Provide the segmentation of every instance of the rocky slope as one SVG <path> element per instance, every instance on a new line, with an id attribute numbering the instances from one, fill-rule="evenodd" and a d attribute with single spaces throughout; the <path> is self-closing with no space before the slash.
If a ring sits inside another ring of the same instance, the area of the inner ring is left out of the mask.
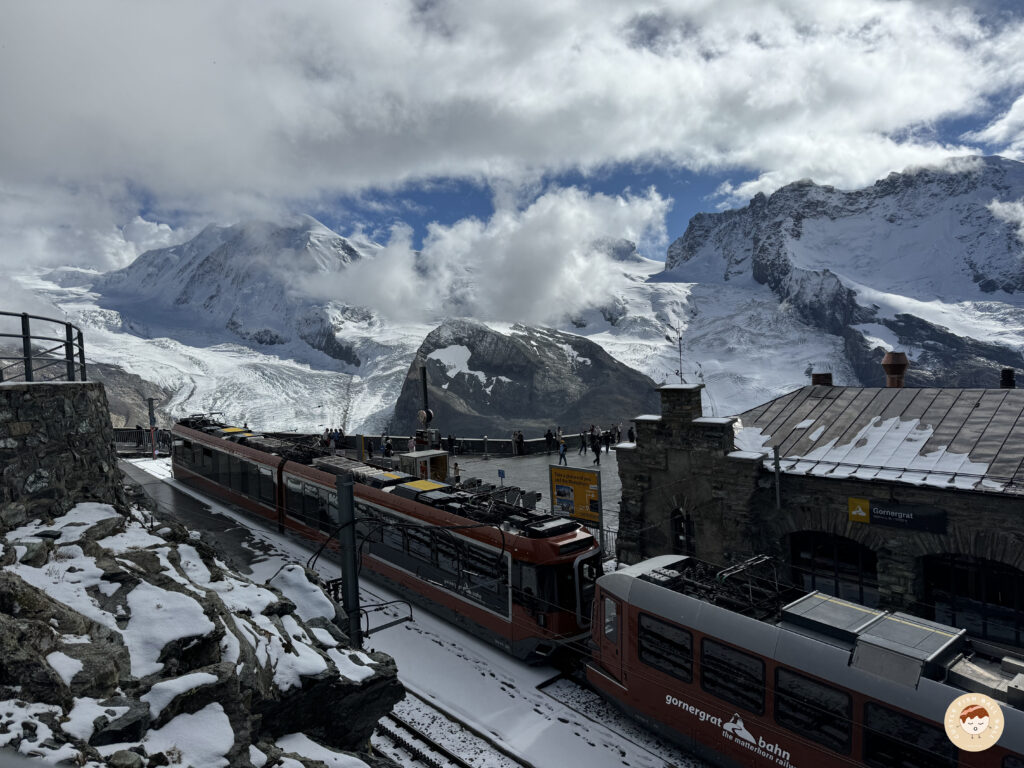
<path id="1" fill-rule="evenodd" d="M 669 246 L 663 279 L 718 283 L 754 283 L 768 286 L 780 301 L 793 307 L 807 323 L 844 339 L 846 356 L 863 385 L 877 385 L 884 380 L 876 362 L 887 348 L 898 346 L 912 355 L 907 385 L 990 386 L 998 379 L 997 367 L 1021 365 L 1024 275 L 1024 237 L 1013 210 L 1024 197 L 1024 164 L 993 156 L 956 162 L 944 167 L 894 173 L 865 189 L 846 192 L 805 180 L 785 186 L 769 196 L 758 194 L 745 208 L 693 217 L 684 235 Z M 1012 332 L 992 340 L 986 326 Z"/>
<path id="2" fill-rule="evenodd" d="M 274 579 L 274 589 L 259 586 L 229 569 L 206 544 L 173 522 L 155 523 L 145 511 L 118 512 L 109 504 L 81 503 L 63 515 L 0 532 L 0 745 L 55 762 L 68 759 L 86 765 L 154 766 L 175 763 L 210 766 L 275 765 L 299 732 L 335 750 L 363 750 L 376 721 L 403 694 L 390 657 L 352 651 L 335 623 L 338 610 L 300 566 L 287 567 Z"/>
<path id="3" fill-rule="evenodd" d="M 421 366 L 427 368 L 429 405 L 435 416 L 432 425 L 446 434 L 506 436 L 516 429 L 533 436 L 560 425 L 570 432 L 589 424 L 608 425 L 628 420 L 640 413 L 657 412 L 658 400 L 653 380 L 613 359 L 601 347 L 585 338 L 551 329 L 514 325 L 502 332 L 471 320 L 449 320 L 426 336 L 410 366 L 396 406 L 394 428 L 398 432 L 415 428 L 417 411 L 422 407 Z"/>

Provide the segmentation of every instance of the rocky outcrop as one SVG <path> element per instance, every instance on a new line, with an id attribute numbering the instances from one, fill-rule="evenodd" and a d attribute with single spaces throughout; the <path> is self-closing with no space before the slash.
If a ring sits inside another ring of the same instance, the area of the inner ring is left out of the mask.
<path id="1" fill-rule="evenodd" d="M 126 509 L 126 502 L 116 469 L 117 458 L 113 446 L 113 435 L 104 386 L 95 382 L 25 383 L 10 382 L 0 386 L 0 464 L 3 468 L 0 489 L 0 526 L 17 526 L 33 518 L 57 516 L 71 507 L 72 499 L 100 501 Z"/>
<path id="2" fill-rule="evenodd" d="M 658 398 L 653 380 L 613 359 L 598 345 L 582 337 L 550 329 L 516 325 L 506 334 L 469 320 L 450 320 L 427 335 L 409 370 L 396 407 L 395 430 L 415 428 L 417 411 L 422 407 L 421 366 L 427 367 L 429 405 L 435 416 L 431 426 L 459 435 L 505 435 L 517 429 L 538 436 L 550 427 L 561 425 L 572 431 L 584 424 L 609 424 L 627 420 L 657 407 Z"/>
<path id="3" fill-rule="evenodd" d="M 251 766 L 256 759 L 281 756 L 276 740 L 298 732 L 336 751 L 365 751 L 374 724 L 403 694 L 392 659 L 384 654 L 353 651 L 339 625 L 338 607 L 319 589 L 315 575 L 296 565 L 281 569 L 269 587 L 258 585 L 228 569 L 208 546 L 171 522 L 154 525 L 149 514 L 136 510 L 123 514 L 107 504 L 81 503 L 67 512 L 15 527 L 0 525 L 0 745 L 39 755 L 51 762 L 67 760 L 91 764 L 153 766 L 173 764 Z M 380 765 L 379 760 L 365 755 L 367 764 Z"/>

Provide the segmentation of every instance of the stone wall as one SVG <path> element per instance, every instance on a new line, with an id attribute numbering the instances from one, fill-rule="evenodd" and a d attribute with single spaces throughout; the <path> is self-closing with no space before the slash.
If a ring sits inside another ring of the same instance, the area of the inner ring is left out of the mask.
<path id="1" fill-rule="evenodd" d="M 116 466 L 117 459 L 113 444 L 113 435 L 105 392 L 102 384 L 95 382 L 60 382 L 34 383 L 17 382 L 0 384 L 0 466 L 3 472 L 0 487 L 0 528 L 10 528 L 35 518 L 50 518 L 65 512 L 77 501 L 98 501 L 125 507 L 125 499 Z"/>
<path id="2" fill-rule="evenodd" d="M 789 565 L 788 535 L 798 531 L 817 531 L 855 540 L 876 553 L 880 604 L 889 609 L 911 610 L 924 593 L 922 558 L 927 555 L 947 554 L 964 555 L 999 562 L 1024 571 L 1024 499 L 1007 494 L 954 490 L 873 480 L 843 479 L 784 474 L 780 477 L 780 507 L 776 507 L 775 474 L 763 467 L 765 455 L 734 453 L 732 419 L 705 419 L 700 412 L 700 385 L 672 385 L 661 388 L 662 415 L 637 418 L 635 448 L 619 447 L 618 462 L 622 491 L 617 557 L 622 563 L 634 563 L 659 554 L 691 552 L 701 559 L 726 566 L 758 554 L 768 554 Z M 921 505 L 943 510 L 947 518 L 944 533 L 851 521 L 847 502 L 851 496 L 905 505 Z M 673 510 L 692 520 L 692 540 L 680 541 L 672 525 Z"/>

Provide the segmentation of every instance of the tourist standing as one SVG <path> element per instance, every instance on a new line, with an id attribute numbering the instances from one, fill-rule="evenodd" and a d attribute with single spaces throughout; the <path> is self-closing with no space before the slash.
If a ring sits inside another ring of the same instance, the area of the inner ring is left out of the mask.
<path id="1" fill-rule="evenodd" d="M 564 440 L 560 440 L 558 454 L 559 452 L 559 465 L 565 464 L 564 465 L 568 466 L 566 454 L 567 450 L 566 445 Z"/>

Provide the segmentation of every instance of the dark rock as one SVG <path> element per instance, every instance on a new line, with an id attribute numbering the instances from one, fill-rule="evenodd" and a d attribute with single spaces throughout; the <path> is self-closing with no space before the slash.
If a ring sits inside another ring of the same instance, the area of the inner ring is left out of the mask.
<path id="1" fill-rule="evenodd" d="M 144 758 L 137 753 L 127 750 L 119 750 L 115 752 L 107 758 L 107 765 L 111 768 L 144 768 L 145 764 Z"/>
<path id="2" fill-rule="evenodd" d="M 151 724 L 149 705 L 134 698 L 114 698 L 99 702 L 102 706 L 111 707 L 129 707 L 128 711 L 113 721 L 108 721 L 104 724 L 97 727 L 89 741 L 90 745 L 96 747 L 107 745 L 139 741 L 144 737 Z"/>
<path id="3" fill-rule="evenodd" d="M 570 432 L 582 425 L 616 423 L 657 409 L 659 402 L 655 383 L 648 377 L 616 361 L 599 346 L 583 337 L 550 329 L 515 325 L 508 336 L 470 320 L 451 320 L 429 333 L 415 355 L 396 405 L 394 424 L 410 430 L 417 426 L 417 411 L 422 408 L 420 367 L 427 366 L 429 404 L 435 415 L 432 424 L 447 433 L 508 438 L 514 429 L 540 435 L 552 425 L 564 425 Z M 448 373 L 445 364 L 429 355 L 450 346 L 462 346 L 470 349 L 468 368 L 480 374 Z"/>

